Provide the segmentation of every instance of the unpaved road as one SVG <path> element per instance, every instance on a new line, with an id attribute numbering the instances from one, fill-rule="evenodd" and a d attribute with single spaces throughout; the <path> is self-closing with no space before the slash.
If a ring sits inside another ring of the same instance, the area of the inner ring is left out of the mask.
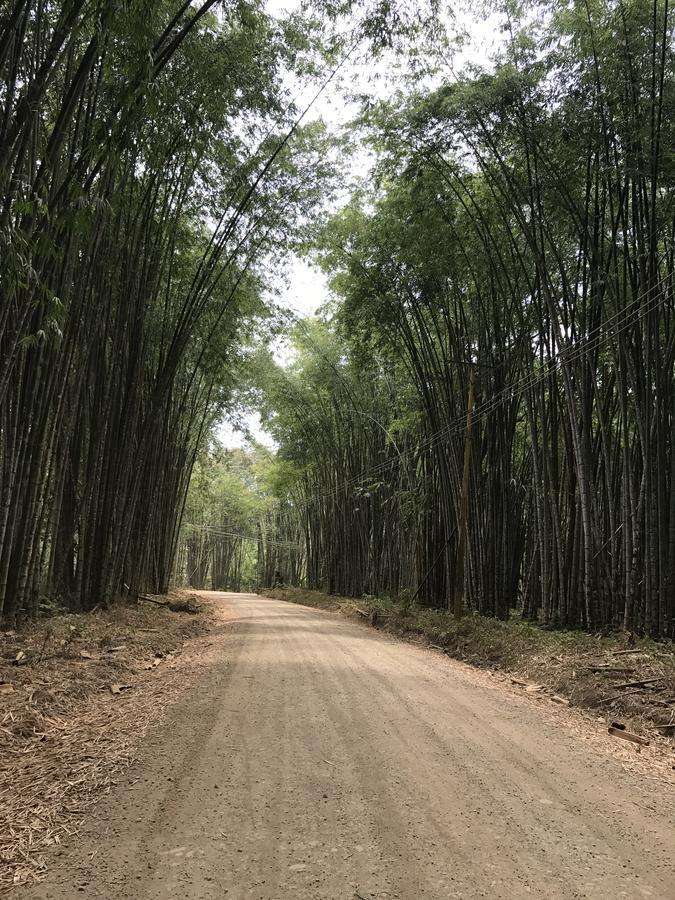
<path id="1" fill-rule="evenodd" d="M 233 606 L 233 624 L 222 638 L 214 664 L 171 713 L 169 724 L 146 739 L 144 758 L 95 810 L 85 832 L 64 848 L 43 885 L 22 891 L 24 898 L 66 900 L 79 897 L 124 900 L 310 900 L 453 898 L 675 898 L 675 796 L 672 788 L 624 771 L 620 759 L 582 739 L 567 722 L 574 714 L 519 696 L 464 666 L 323 612 L 254 596 L 222 594 L 222 601 Z"/>

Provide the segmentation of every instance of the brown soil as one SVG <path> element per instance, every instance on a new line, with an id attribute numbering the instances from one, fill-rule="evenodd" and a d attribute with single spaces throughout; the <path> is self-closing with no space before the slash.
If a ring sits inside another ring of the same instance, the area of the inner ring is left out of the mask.
<path id="1" fill-rule="evenodd" d="M 110 787 L 133 759 L 134 748 L 149 723 L 155 720 L 166 703 L 175 698 L 184 664 L 181 654 L 186 641 L 204 634 L 213 624 L 213 616 L 207 606 L 197 615 L 176 614 L 154 603 L 121 604 L 108 611 L 87 615 L 63 615 L 44 620 L 24 630 L 0 633 L 0 890 L 35 879 L 44 871 L 43 851 L 77 830 L 85 809 Z"/>
<path id="2" fill-rule="evenodd" d="M 234 615 L 232 626 L 220 630 L 201 660 L 202 668 L 161 726 L 148 731 L 142 759 L 96 808 L 77 839 L 65 841 L 60 856 L 49 855 L 50 871 L 44 883 L 23 890 L 24 900 L 70 900 L 78 896 L 124 900 L 244 900 L 353 900 L 437 898 L 516 900 L 523 898 L 672 898 L 675 873 L 675 789 L 661 779 L 652 746 L 639 749 L 613 738 L 579 712 L 541 700 L 504 680 L 325 612 L 249 595 L 219 595 Z"/>

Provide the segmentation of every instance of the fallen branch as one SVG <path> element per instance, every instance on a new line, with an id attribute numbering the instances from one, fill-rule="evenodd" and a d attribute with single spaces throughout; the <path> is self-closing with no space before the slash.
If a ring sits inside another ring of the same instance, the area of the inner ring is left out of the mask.
<path id="1" fill-rule="evenodd" d="M 620 694 L 614 695 L 610 697 L 604 698 L 598 701 L 598 705 L 611 702 L 617 700 L 622 699 L 627 696 L 628 696 L 642 692 L 642 688 L 637 688 L 635 689 L 626 691 Z"/>
<path id="2" fill-rule="evenodd" d="M 197 613 L 198 609 L 196 606 L 188 601 L 161 601 L 147 595 L 143 595 L 139 594 L 137 597 L 138 600 L 143 600 L 167 608 L 173 612 L 184 612 L 192 614 Z"/>
<path id="3" fill-rule="evenodd" d="M 673 722 L 655 726 L 655 730 L 661 732 L 667 736 L 671 736 L 675 735 L 675 721 L 671 721 Z"/>
<path id="4" fill-rule="evenodd" d="M 642 687 L 663 681 L 664 677 L 654 677 L 656 678 L 651 678 L 639 680 L 618 684 L 613 686 L 615 689 L 620 690 L 625 688 Z"/>
<path id="5" fill-rule="evenodd" d="M 628 674 L 634 673 L 636 668 L 624 667 L 618 667 L 602 665 L 587 666 L 587 670 L 594 673 Z"/>
<path id="6" fill-rule="evenodd" d="M 142 594 L 138 594 L 136 599 L 157 604 L 155 605 L 165 606 L 167 605 L 166 601 L 158 600 L 150 596 Z"/>
<path id="7" fill-rule="evenodd" d="M 608 729 L 608 733 L 613 736 L 621 738 L 625 740 L 645 746 L 649 745 L 650 741 L 643 737 L 632 733 L 625 730 L 625 726 L 618 723 L 613 723 Z"/>

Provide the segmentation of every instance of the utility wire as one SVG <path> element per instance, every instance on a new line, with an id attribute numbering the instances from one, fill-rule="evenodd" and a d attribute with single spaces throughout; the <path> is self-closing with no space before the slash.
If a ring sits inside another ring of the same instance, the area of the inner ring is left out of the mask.
<path id="1" fill-rule="evenodd" d="M 565 346 L 545 363 L 541 370 L 529 373 L 474 408 L 473 415 L 474 422 L 485 418 L 505 403 L 518 397 L 545 381 L 558 369 L 595 351 L 616 338 L 666 302 L 668 295 L 663 294 L 636 310 L 637 306 L 655 290 L 673 278 L 669 273 L 633 300 L 624 308 L 599 325 L 576 343 Z M 431 434 L 410 449 L 402 451 L 399 459 L 393 458 L 365 470 L 331 489 L 306 497 L 299 503 L 294 504 L 295 509 L 302 508 L 320 500 L 331 498 L 351 487 L 364 486 L 365 482 L 384 473 L 397 464 L 405 457 L 419 456 L 421 452 L 432 450 L 444 439 L 466 427 L 466 416 L 462 414 L 443 428 Z M 471 361 L 466 361 L 465 365 L 472 365 Z"/>
<path id="2" fill-rule="evenodd" d="M 260 536 L 264 538 L 265 542 L 277 545 L 282 546 L 288 549 L 302 549 L 302 545 L 289 541 L 280 541 L 266 538 L 265 535 L 255 536 L 220 530 L 216 526 L 202 525 L 196 525 L 189 523 L 184 523 L 182 528 L 191 528 L 197 530 L 204 530 L 213 535 L 240 539 L 258 543 Z"/>

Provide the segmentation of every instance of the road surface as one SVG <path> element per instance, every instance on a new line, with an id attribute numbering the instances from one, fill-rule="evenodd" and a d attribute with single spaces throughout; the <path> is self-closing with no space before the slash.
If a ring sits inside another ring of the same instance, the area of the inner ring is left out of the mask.
<path id="1" fill-rule="evenodd" d="M 516 900 L 520 898 L 675 898 L 674 789 L 624 771 L 620 759 L 584 740 L 568 722 L 575 714 L 523 696 L 464 666 L 330 614 L 256 596 L 215 594 L 233 607 L 233 623 L 224 636 L 217 661 L 172 710 L 169 723 L 146 740 L 143 759 L 96 809 L 84 833 L 65 847 L 45 882 L 22 893 L 35 900 L 72 900 L 77 897 L 129 900 L 350 900 L 441 898 Z"/>

